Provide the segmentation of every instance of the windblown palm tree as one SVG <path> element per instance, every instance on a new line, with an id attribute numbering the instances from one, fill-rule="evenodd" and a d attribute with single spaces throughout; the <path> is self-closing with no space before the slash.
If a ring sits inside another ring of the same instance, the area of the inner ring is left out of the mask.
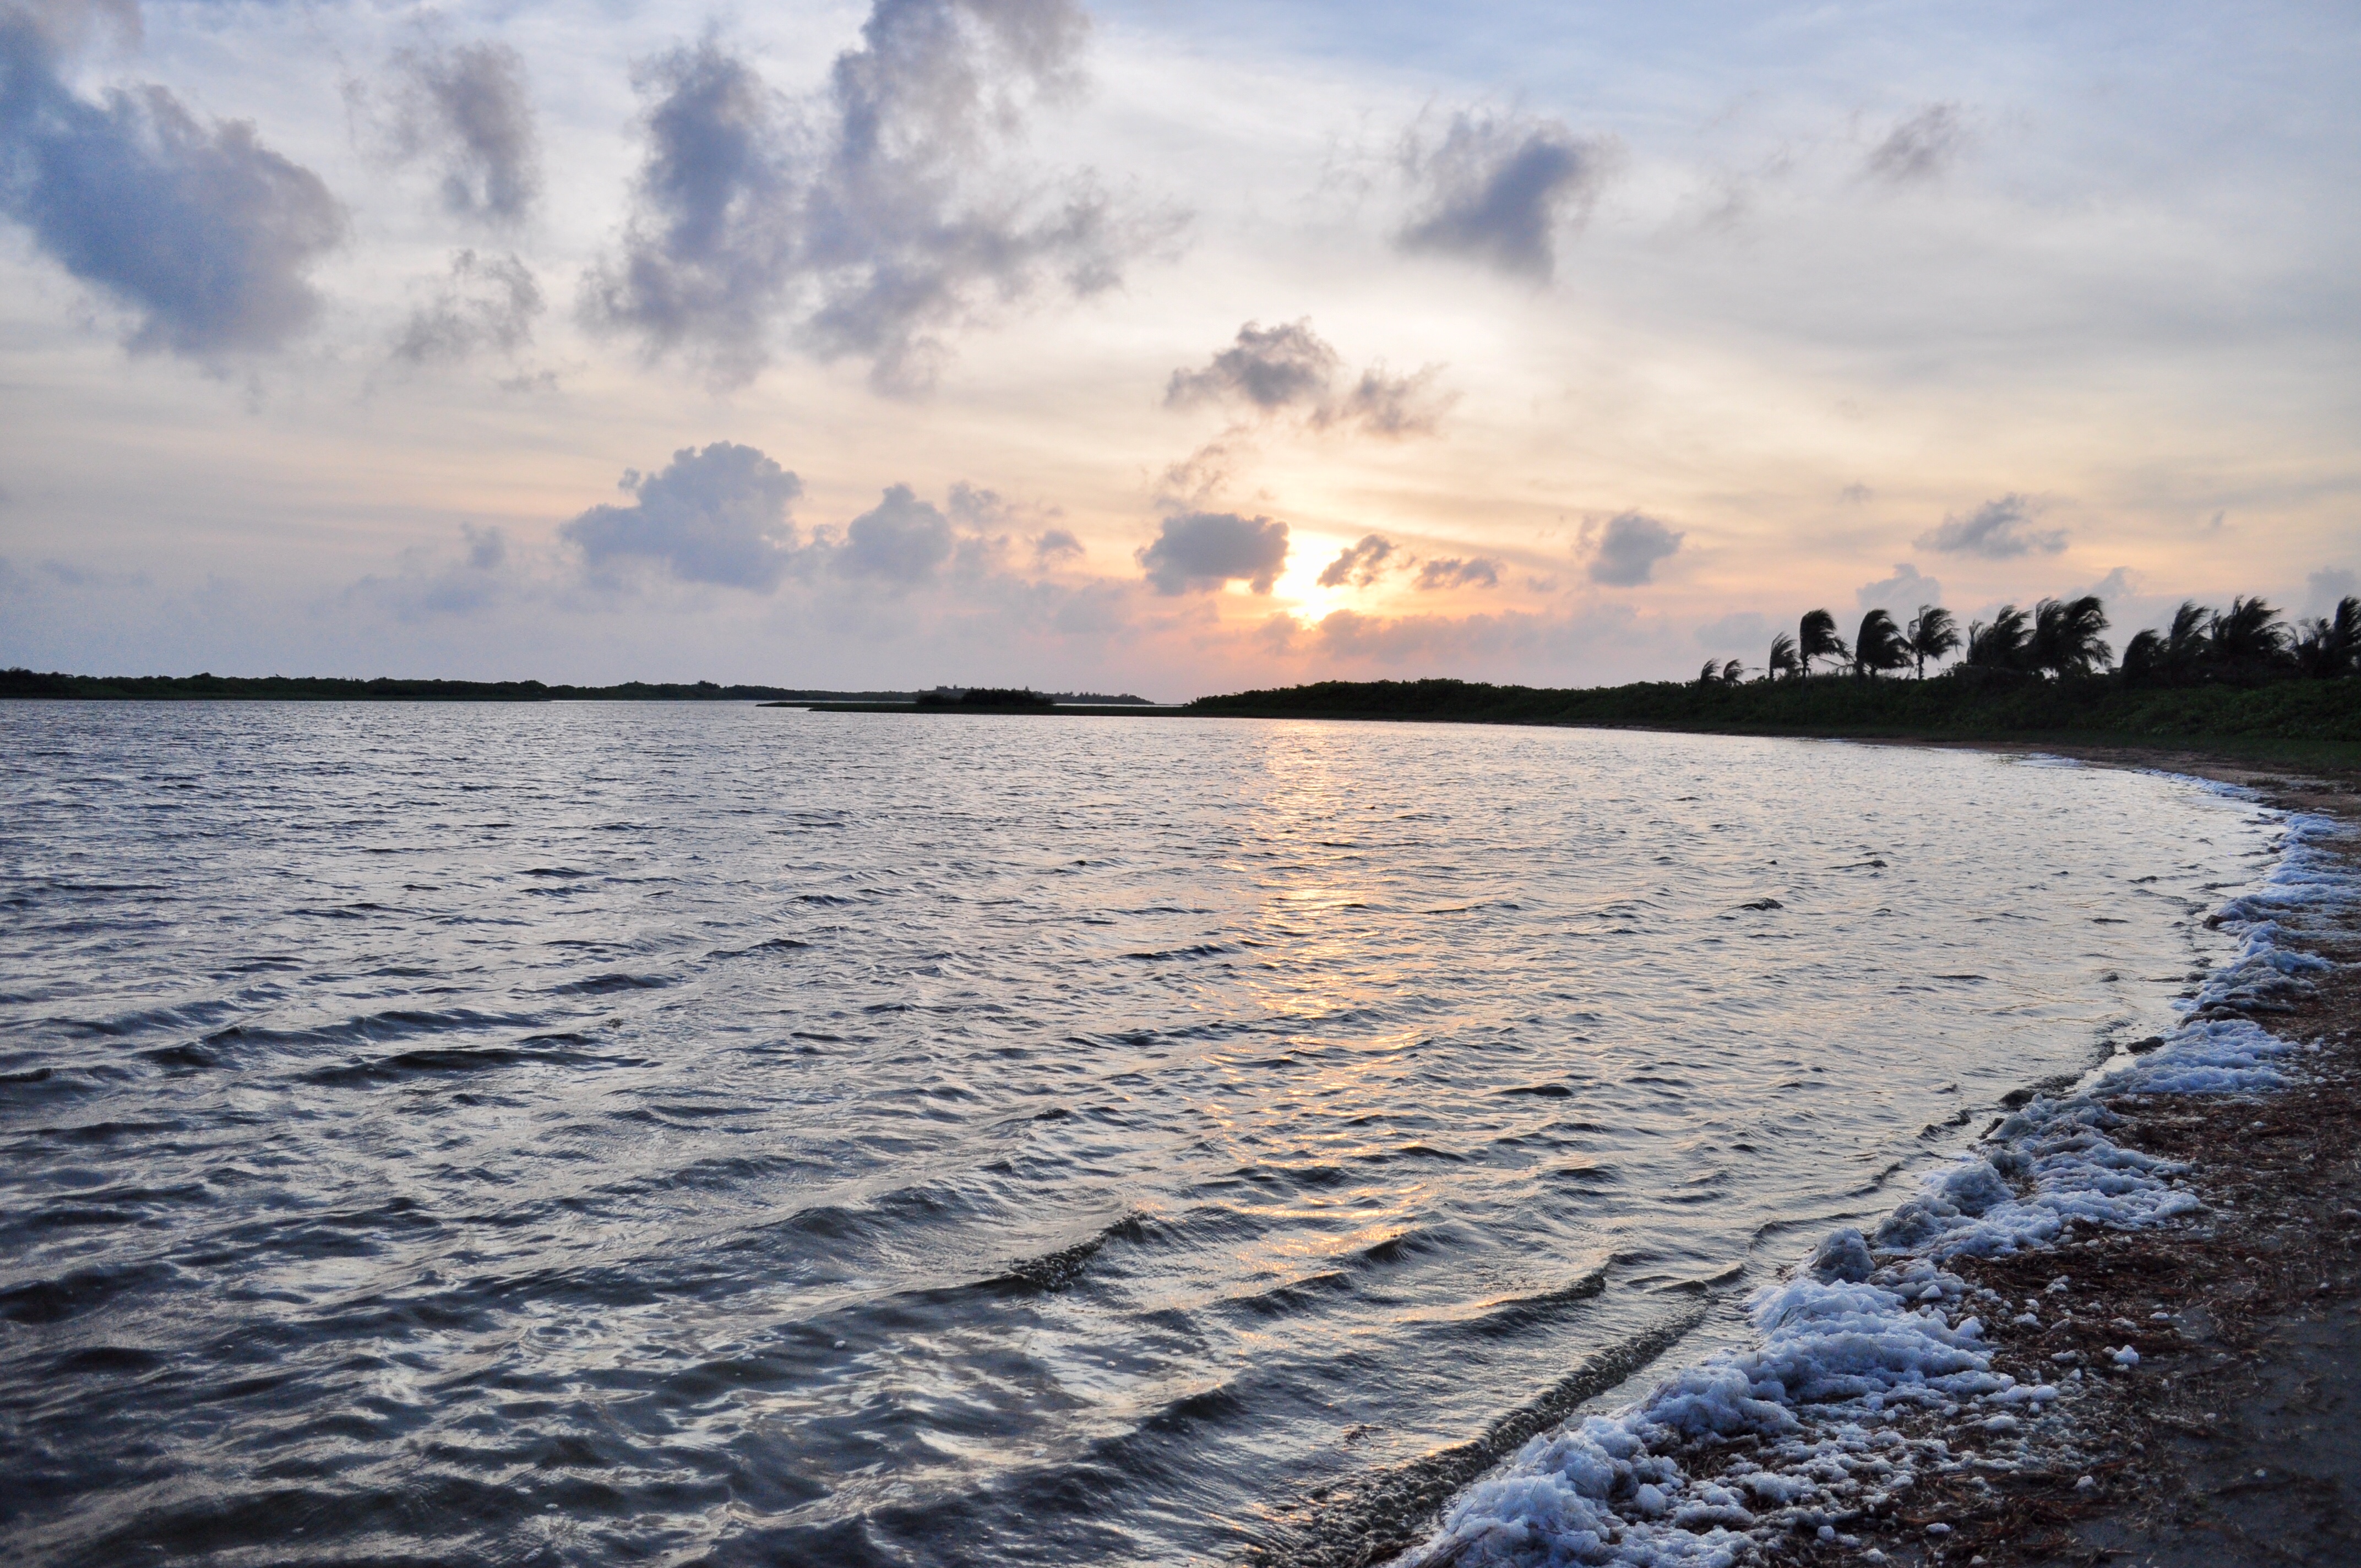
<path id="1" fill-rule="evenodd" d="M 1915 662 L 1918 678 L 1923 680 L 1927 663 L 1930 659 L 1938 662 L 1961 647 L 1961 637 L 1951 613 L 1947 609 L 1922 605 L 1906 630 L 1905 641 Z"/>
<path id="2" fill-rule="evenodd" d="M 2323 678 L 2334 678 L 2356 673 L 2361 666 L 2361 599 L 2347 596 L 2339 602 L 2331 617 L 2315 618 L 2304 623 L 2294 649 L 2297 662 L 2305 674 Z"/>
<path id="3" fill-rule="evenodd" d="M 2109 625 L 2101 598 L 2088 595 L 2068 601 L 2043 599 L 2037 607 L 2028 654 L 2031 666 L 2060 676 L 2088 675 L 2112 662 L 2112 652 L 2101 635 Z"/>
<path id="4" fill-rule="evenodd" d="M 2146 684 L 2158 678 L 2168 666 L 2168 648 L 2165 637 L 2154 629 L 2143 629 L 2127 642 L 2123 653 L 2120 668 L 2126 682 L 2135 685 Z"/>
<path id="5" fill-rule="evenodd" d="M 1724 684 L 1733 685 L 1741 684 L 1744 674 L 1744 667 L 1741 661 L 1732 658 L 1724 666 L 1721 677 Z"/>
<path id="6" fill-rule="evenodd" d="M 1708 657 L 1702 665 L 1697 679 L 1699 685 L 1708 686 L 1722 683 L 1722 666 L 1720 661 Z"/>
<path id="7" fill-rule="evenodd" d="M 1911 661 L 1910 648 L 1890 613 L 1882 609 L 1872 609 L 1864 615 L 1854 643 L 1853 666 L 1856 674 L 1865 676 L 1874 672 L 1891 671 L 1907 667 Z"/>
<path id="8" fill-rule="evenodd" d="M 2211 643 L 2210 631 L 2217 617 L 2215 610 L 2185 599 L 2177 611 L 2163 641 L 2164 659 L 2168 671 L 2179 679 L 2191 678 L 2209 656 Z"/>
<path id="9" fill-rule="evenodd" d="M 2287 646 L 2287 630 L 2273 608 L 2258 597 L 2235 598 L 2230 609 L 2213 617 L 2208 640 L 2213 663 L 2225 672 L 2250 674 L 2259 673 L 2278 662 Z"/>
<path id="10" fill-rule="evenodd" d="M 1813 660 L 1828 656 L 1841 662 L 1850 658 L 1850 651 L 1838 634 L 1834 616 L 1824 608 L 1806 613 L 1799 623 L 1798 649 L 1803 673 L 1808 675 Z"/>
<path id="11" fill-rule="evenodd" d="M 1802 668 L 1795 640 L 1784 631 L 1775 635 L 1766 661 L 1766 674 L 1773 679 L 1801 674 Z"/>
<path id="12" fill-rule="evenodd" d="M 1966 660 L 1969 664 L 1987 668 L 2023 668 L 2031 633 L 2026 616 L 2013 605 L 2004 605 L 1991 624 L 1972 623 L 1969 633 Z"/>

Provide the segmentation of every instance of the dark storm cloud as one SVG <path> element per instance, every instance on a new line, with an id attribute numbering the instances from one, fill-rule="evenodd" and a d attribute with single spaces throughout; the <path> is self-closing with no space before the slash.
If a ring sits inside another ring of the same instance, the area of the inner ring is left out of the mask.
<path id="1" fill-rule="evenodd" d="M 1317 580 L 1319 586 L 1324 587 L 1366 587 L 1375 584 L 1396 548 L 1392 542 L 1372 532 L 1345 549 L 1322 571 Z"/>
<path id="2" fill-rule="evenodd" d="M 413 364 L 462 359 L 483 348 L 510 355 L 532 343 L 533 319 L 544 309 L 539 287 L 530 269 L 515 255 L 479 258 L 472 249 L 455 254 L 448 277 L 440 282 L 431 302 L 415 311 L 395 344 L 394 356 Z"/>
<path id="3" fill-rule="evenodd" d="M 1390 376 L 1381 365 L 1370 367 L 1340 397 L 1333 389 L 1343 361 L 1335 349 L 1312 329 L 1309 318 L 1266 328 L 1252 321 L 1241 326 L 1232 345 L 1217 352 L 1203 368 L 1172 372 L 1163 399 L 1167 407 L 1185 407 L 1209 401 L 1244 403 L 1263 415 L 1301 409 L 1313 429 L 1355 425 L 1370 434 L 1394 439 L 1432 433 L 1455 398 L 1435 389 L 1441 367 L 1430 366 L 1410 376 Z"/>
<path id="4" fill-rule="evenodd" d="M 952 554 L 956 541 L 950 522 L 933 504 L 918 499 L 908 485 L 896 484 L 886 488 L 878 506 L 854 519 L 847 527 L 845 539 L 833 556 L 834 570 L 844 576 L 876 579 L 904 587 L 929 580 Z"/>
<path id="5" fill-rule="evenodd" d="M 1635 511 L 1618 515 L 1607 524 L 1587 570 L 1592 580 L 1608 586 L 1632 587 L 1651 581 L 1655 564 L 1677 552 L 1685 536 L 1658 521 Z"/>
<path id="6" fill-rule="evenodd" d="M 1579 137 L 1557 120 L 1456 114 L 1442 140 L 1431 148 L 1414 137 L 1404 148 L 1403 166 L 1422 195 L 1421 207 L 1397 238 L 1405 250 L 1457 255 L 1487 263 L 1507 273 L 1547 282 L 1554 274 L 1556 232 L 1563 224 L 1584 216 L 1595 201 L 1612 161 L 1612 143 Z"/>
<path id="7" fill-rule="evenodd" d="M 522 59 L 514 49 L 493 42 L 400 51 L 393 57 L 397 107 L 391 133 L 401 156 L 432 159 L 440 171 L 439 192 L 446 209 L 457 215 L 507 224 L 528 216 L 541 189 L 538 137 Z"/>
<path id="8" fill-rule="evenodd" d="M 2036 502 L 2020 494 L 2012 493 L 1987 502 L 1970 514 L 1947 516 L 1943 523 L 1915 540 L 1916 547 L 1947 553 L 1970 554 L 1999 561 L 2036 552 L 2056 554 L 2065 549 L 2067 535 L 2064 530 L 2034 530 L 2027 527 L 2037 510 Z"/>
<path id="9" fill-rule="evenodd" d="M 1085 179 L 1045 184 L 1009 167 L 1000 150 L 1021 136 L 1029 108 L 1075 91 L 1088 18 L 1071 0 L 874 0 L 859 48 L 838 57 L 824 98 L 801 115 L 768 89 L 750 65 L 713 37 L 643 66 L 648 155 L 620 255 L 593 271 L 588 291 L 590 319 L 639 336 L 655 353 L 683 346 L 703 356 L 723 380 L 744 380 L 766 362 L 770 328 L 784 322 L 805 348 L 823 358 L 864 357 L 880 389 L 907 391 L 928 386 L 950 353 L 940 335 L 983 311 L 1057 290 L 1085 297 L 1119 283 L 1124 261 L 1159 235 L 1127 224 Z"/>
<path id="10" fill-rule="evenodd" d="M 314 320 L 321 302 L 306 274 L 346 234 L 346 214 L 316 175 L 261 145 L 250 122 L 201 122 L 161 86 L 110 91 L 96 104 L 79 97 L 61 80 L 58 42 L 87 11 L 66 7 L 39 22 L 19 11 L 0 12 L 0 212 L 26 227 L 41 252 L 139 317 L 129 342 L 134 350 L 165 350 L 203 360 L 279 346 Z"/>
<path id="11" fill-rule="evenodd" d="M 1160 595 L 1172 596 L 1218 589 L 1231 580 L 1246 580 L 1256 594 L 1269 594 L 1289 554 L 1289 526 L 1266 517 L 1246 518 L 1232 513 L 1196 512 L 1164 519 L 1158 539 L 1136 554 L 1148 582 Z"/>
<path id="12" fill-rule="evenodd" d="M 775 587 L 795 559 L 796 540 L 787 507 L 801 492 L 800 480 L 757 449 L 731 443 L 715 443 L 703 449 L 681 448 L 664 470 L 651 477 L 627 470 L 620 488 L 635 497 L 631 504 L 595 506 L 561 528 L 560 536 L 578 548 L 593 571 L 640 561 L 659 565 L 681 580 L 765 590 Z"/>
<path id="13" fill-rule="evenodd" d="M 1499 562 L 1488 558 L 1454 558 L 1429 559 L 1422 566 L 1414 584 L 1418 589 L 1428 591 L 1469 587 L 1491 587 L 1498 586 Z"/>
<path id="14" fill-rule="evenodd" d="M 1867 156 L 1865 169 L 1874 178 L 1895 183 L 1908 183 L 1936 179 L 1953 162 L 1968 138 L 1966 129 L 1956 105 L 1938 104 L 1898 124 Z"/>

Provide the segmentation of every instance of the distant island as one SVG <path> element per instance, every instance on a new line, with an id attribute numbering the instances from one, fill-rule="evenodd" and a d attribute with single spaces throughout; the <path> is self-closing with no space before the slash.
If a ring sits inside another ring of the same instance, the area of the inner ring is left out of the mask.
<path id="1" fill-rule="evenodd" d="M 750 701 L 876 704 L 893 707 L 964 702 L 970 688 L 939 686 L 928 691 L 842 691 L 738 684 L 629 682 L 608 685 L 379 677 L 371 679 L 307 676 L 226 677 L 207 673 L 183 676 L 93 676 L 16 668 L 0 671 L 0 698 L 180 701 L 217 700 L 512 702 L 592 701 Z M 1137 696 L 1064 692 L 1024 695 L 1047 704 L 1151 707 L 1149 700 Z"/>

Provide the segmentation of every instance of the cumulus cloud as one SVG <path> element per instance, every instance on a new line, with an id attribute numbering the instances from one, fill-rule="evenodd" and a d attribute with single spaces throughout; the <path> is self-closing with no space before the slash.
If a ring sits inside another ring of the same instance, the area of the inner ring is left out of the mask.
<path id="1" fill-rule="evenodd" d="M 1285 564 L 1290 549 L 1288 525 L 1265 517 L 1246 518 L 1234 513 L 1196 512 L 1164 519 L 1157 540 L 1136 554 L 1148 582 L 1162 596 L 1216 590 L 1231 580 L 1246 580 L 1255 594 L 1269 594 Z"/>
<path id="2" fill-rule="evenodd" d="M 1957 105 L 1937 103 L 1899 124 L 1866 156 L 1865 170 L 1875 179 L 1896 184 L 1922 182 L 1940 177 L 1956 159 L 1968 141 L 1967 130 Z"/>
<path id="3" fill-rule="evenodd" d="M 539 139 L 521 56 L 506 44 L 480 43 L 401 50 L 392 58 L 393 112 L 387 132 L 398 159 L 430 160 L 439 172 L 438 191 L 445 210 L 458 216 L 504 225 L 527 217 L 541 191 Z"/>
<path id="4" fill-rule="evenodd" d="M 933 504 L 918 499 L 909 485 L 896 484 L 886 488 L 878 506 L 854 519 L 847 527 L 845 539 L 833 556 L 833 567 L 840 575 L 880 580 L 902 587 L 928 581 L 952 554 L 957 542 L 950 521 Z"/>
<path id="5" fill-rule="evenodd" d="M 1861 587 L 1856 593 L 1858 608 L 1864 610 L 1881 607 L 1905 620 L 1921 605 L 1940 605 L 1942 598 L 1941 582 L 1920 573 L 1912 563 L 1896 563 L 1890 577 Z"/>
<path id="6" fill-rule="evenodd" d="M 1697 630 L 1696 638 L 1698 643 L 1709 650 L 1719 652 L 1754 649 L 1768 643 L 1773 632 L 1769 621 L 1757 611 L 1733 612 Z"/>
<path id="7" fill-rule="evenodd" d="M 1370 533 L 1345 550 L 1320 573 L 1317 585 L 1323 587 L 1356 587 L 1367 588 L 1377 581 L 1396 548 L 1391 542 L 1378 534 Z"/>
<path id="8" fill-rule="evenodd" d="M 1492 587 L 1498 585 L 1499 562 L 1481 557 L 1466 559 L 1452 557 L 1427 560 L 1422 566 L 1415 582 L 1417 589 L 1428 591 L 1469 587 Z"/>
<path id="9" fill-rule="evenodd" d="M 820 358 L 865 357 L 879 389 L 907 392 L 930 385 L 950 353 L 942 334 L 988 310 L 1055 291 L 1087 297 L 1116 285 L 1129 258 L 1163 241 L 1167 227 L 1127 221 L 1085 177 L 1041 180 L 1005 157 L 1036 104 L 1076 92 L 1088 19 L 1074 0 L 874 0 L 858 48 L 838 57 L 824 95 L 799 110 L 771 91 L 750 63 L 713 36 L 643 64 L 635 80 L 649 102 L 644 126 L 649 148 L 619 253 L 592 270 L 585 289 L 589 320 L 640 337 L 653 354 L 683 347 L 702 356 L 723 382 L 746 380 L 767 361 L 774 323 Z"/>
<path id="10" fill-rule="evenodd" d="M 430 301 L 414 311 L 396 340 L 394 356 L 412 364 L 463 359 L 484 348 L 511 356 L 532 343 L 534 318 L 544 309 L 542 294 L 532 272 L 519 256 L 481 257 L 471 248 L 454 254 L 448 276 L 438 283 Z"/>
<path id="11" fill-rule="evenodd" d="M 1499 117 L 1465 112 L 1455 115 L 1441 140 L 1431 146 L 1414 134 L 1404 145 L 1402 166 L 1420 193 L 1420 206 L 1397 238 L 1404 250 L 1460 256 L 1483 262 L 1503 272 L 1546 282 L 1554 276 L 1557 231 L 1588 215 L 1615 159 L 1611 141 L 1578 137 L 1561 122 L 1523 116 Z"/>
<path id="12" fill-rule="evenodd" d="M 1031 542 L 1035 559 L 1038 565 L 1046 565 L 1070 559 L 1078 559 L 1085 554 L 1083 545 L 1071 532 L 1061 529 L 1050 529 L 1035 537 Z"/>
<path id="13" fill-rule="evenodd" d="M 96 104 L 78 96 L 62 79 L 62 50 L 82 38 L 93 16 L 136 16 L 129 9 L 64 5 L 38 19 L 16 10 L 0 12 L 0 213 L 26 227 L 41 252 L 139 318 L 128 342 L 135 351 L 168 351 L 210 363 L 226 354 L 274 350 L 313 322 L 321 303 L 308 273 L 346 234 L 346 214 L 317 175 L 262 146 L 250 122 L 202 122 L 162 86 L 110 91 Z"/>
<path id="14" fill-rule="evenodd" d="M 1186 407 L 1211 401 L 1242 403 L 1264 415 L 1300 410 L 1314 430 L 1353 425 L 1370 434 L 1394 439 L 1433 433 L 1456 396 L 1437 387 L 1442 367 L 1429 366 L 1409 376 L 1391 375 L 1382 364 L 1367 367 L 1342 394 L 1334 390 L 1342 356 L 1312 329 L 1309 318 L 1266 328 L 1252 321 L 1241 326 L 1232 345 L 1217 352 L 1203 368 L 1173 371 L 1164 399 L 1167 407 Z"/>
<path id="15" fill-rule="evenodd" d="M 799 478 L 755 448 L 725 442 L 675 451 L 668 466 L 652 477 L 628 470 L 618 487 L 634 498 L 632 504 L 595 506 L 563 526 L 559 535 L 577 548 L 594 572 L 636 562 L 658 565 L 682 580 L 765 591 L 775 587 L 795 561 L 797 536 L 787 509 L 802 491 Z"/>
<path id="16" fill-rule="evenodd" d="M 2027 527 L 2038 510 L 2037 503 L 2022 494 L 2012 493 L 1988 501 L 1970 514 L 1949 514 L 1941 524 L 1913 542 L 1919 548 L 1999 560 L 2037 552 L 2056 554 L 2065 549 L 2067 538 L 2065 530 L 2034 530 Z"/>
<path id="17" fill-rule="evenodd" d="M 1606 524 L 1587 569 L 1590 579 L 1614 587 L 1638 586 L 1650 582 L 1656 563 L 1676 553 L 1686 534 L 1672 530 L 1664 523 L 1635 510 L 1616 516 Z"/>

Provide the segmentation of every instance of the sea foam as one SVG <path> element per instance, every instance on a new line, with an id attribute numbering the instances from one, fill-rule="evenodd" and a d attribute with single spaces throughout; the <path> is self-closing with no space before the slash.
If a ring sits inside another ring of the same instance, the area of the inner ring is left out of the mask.
<path id="1" fill-rule="evenodd" d="M 2283 1009 L 2328 963 L 2286 945 L 2289 926 L 2361 907 L 2361 878 L 2328 845 L 2349 830 L 2325 817 L 2289 815 L 2276 865 L 2257 888 L 2226 903 L 2213 919 L 2240 936 L 2239 951 L 2180 1003 L 2183 1019 L 2159 1049 L 2103 1074 L 2080 1093 L 2037 1100 L 2004 1118 L 1973 1147 L 1933 1173 L 1869 1235 L 1839 1230 L 1791 1277 L 1753 1293 L 1747 1307 L 1758 1343 L 1684 1367 L 1635 1404 L 1542 1434 L 1452 1503 L 1431 1539 L 1398 1560 L 1399 1568 L 1557 1568 L 1567 1563 L 1730 1567 L 1796 1533 L 1847 1541 L 1839 1527 L 1913 1486 L 1920 1473 L 1960 1465 L 1942 1436 L 1905 1435 L 1892 1425 L 1896 1410 L 1917 1407 L 1988 1431 L 2015 1431 L 2018 1415 L 2059 1399 L 2060 1388 L 1995 1371 L 1975 1307 L 2006 1309 L 1943 1266 L 1949 1260 L 2048 1247 L 2074 1224 L 2122 1230 L 2156 1226 L 2201 1206 L 2179 1182 L 2188 1168 L 2119 1146 L 2108 1135 L 2123 1122 L 2106 1102 L 2125 1095 L 2268 1091 L 2286 1085 L 2296 1047 L 2244 1014 Z M 1704 1440 L 1756 1439 L 1748 1456 L 1696 1477 L 1681 1463 Z"/>

